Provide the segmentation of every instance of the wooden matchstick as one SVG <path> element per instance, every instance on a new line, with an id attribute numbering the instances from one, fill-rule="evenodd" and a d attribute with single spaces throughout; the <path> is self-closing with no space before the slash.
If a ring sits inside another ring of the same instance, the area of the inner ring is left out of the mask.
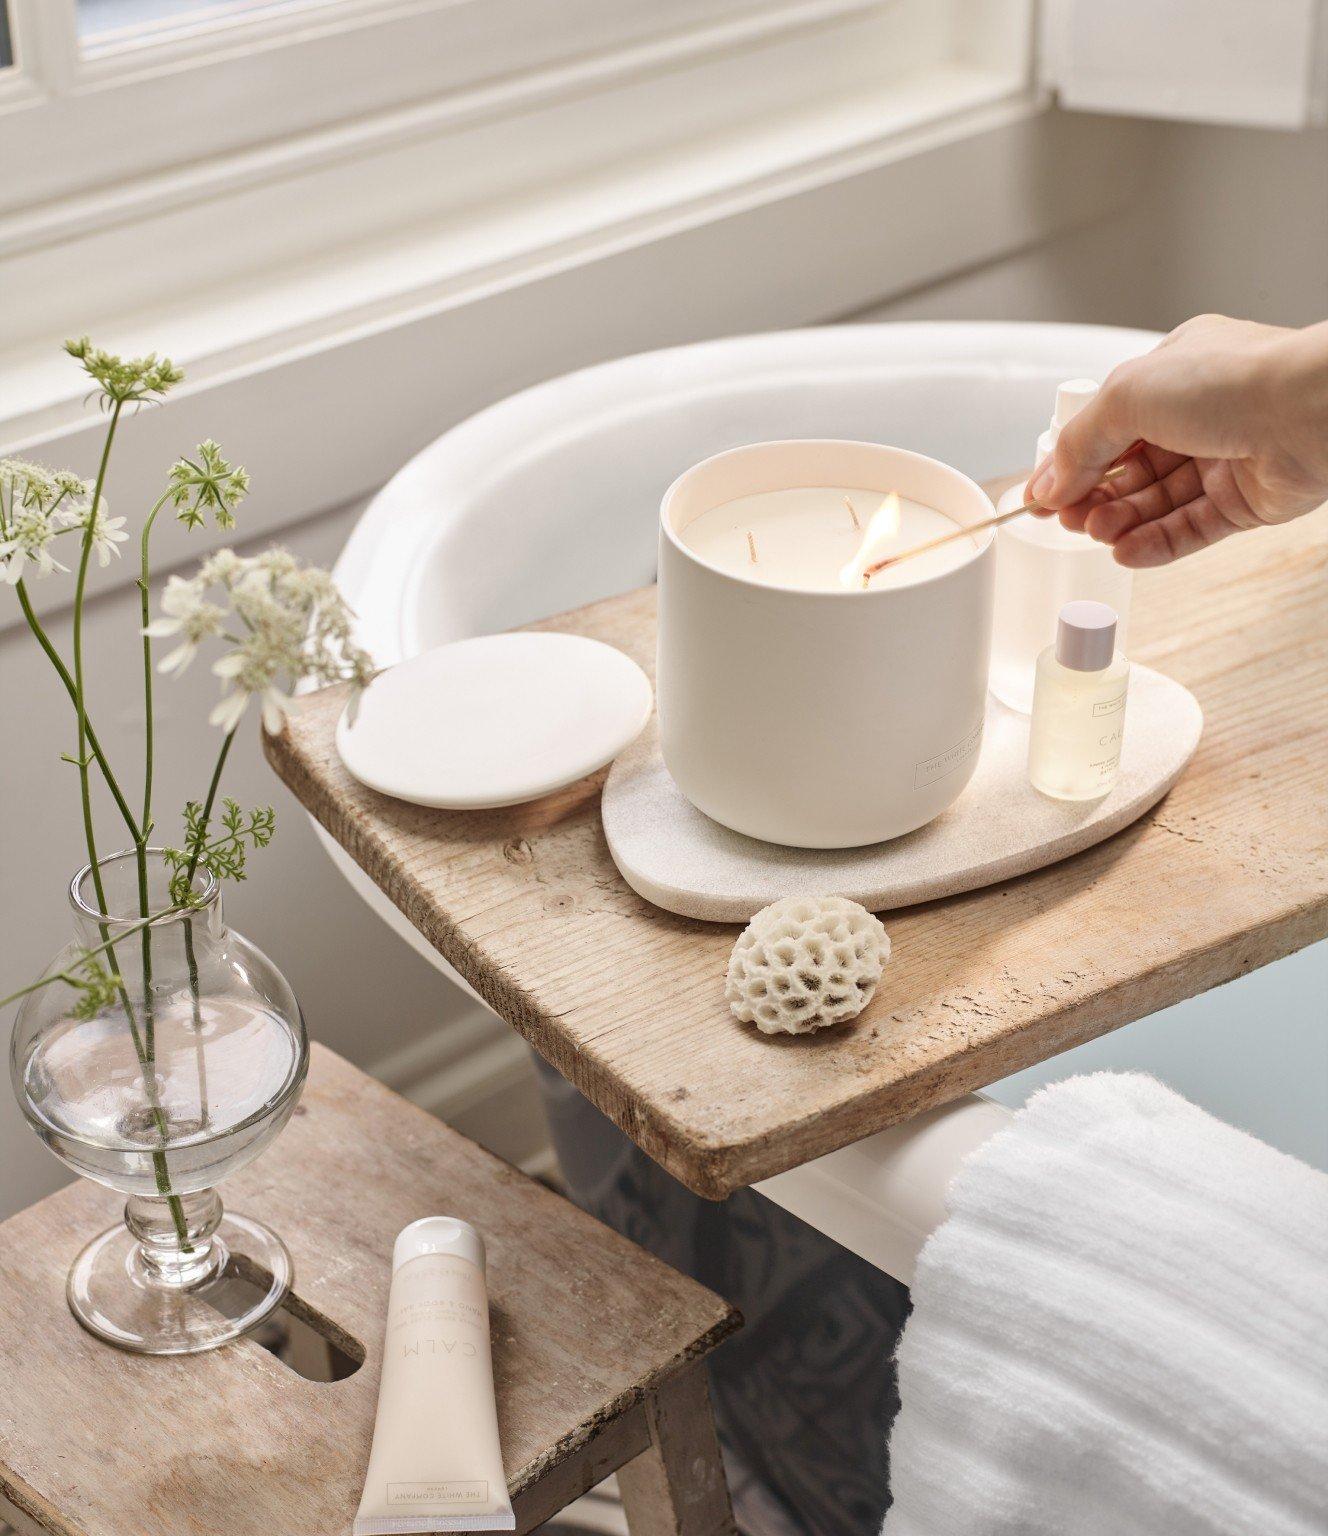
<path id="1" fill-rule="evenodd" d="M 757 552 L 754 537 L 752 532 L 748 529 L 747 534 L 747 539 L 751 563 L 757 563 Z"/>
<path id="2" fill-rule="evenodd" d="M 1026 512 L 1036 510 L 1051 510 L 1034 501 L 1028 501 L 1021 506 L 966 527 L 957 528 L 952 532 L 893 555 L 885 557 L 866 567 L 863 574 L 864 588 L 872 576 L 901 562 L 964 538 L 1001 525 Z M 1122 463 L 1107 470 L 1100 479 L 1105 481 L 1115 479 L 1128 468 L 1128 464 Z"/>
<path id="3" fill-rule="evenodd" d="M 851 517 L 854 529 L 860 531 L 861 527 L 860 521 L 850 497 L 845 494 L 844 502 Z"/>

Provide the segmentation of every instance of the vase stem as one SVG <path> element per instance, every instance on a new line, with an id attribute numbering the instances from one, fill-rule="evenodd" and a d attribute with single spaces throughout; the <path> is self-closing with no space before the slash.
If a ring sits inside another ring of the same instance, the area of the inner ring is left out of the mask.
<path id="1" fill-rule="evenodd" d="M 125 1222 L 138 1243 L 135 1260 L 140 1279 L 151 1286 L 185 1289 L 215 1278 L 225 1266 L 227 1255 L 215 1235 L 222 1218 L 222 1202 L 214 1189 L 206 1189 L 191 1194 L 163 1197 L 134 1195 L 126 1201 Z"/>

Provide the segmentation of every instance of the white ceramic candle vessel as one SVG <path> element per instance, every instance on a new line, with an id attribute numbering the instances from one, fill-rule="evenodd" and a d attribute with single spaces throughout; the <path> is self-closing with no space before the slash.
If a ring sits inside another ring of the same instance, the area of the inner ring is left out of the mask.
<path id="1" fill-rule="evenodd" d="M 809 440 L 757 444 L 724 452 L 688 470 L 667 490 L 661 507 L 657 700 L 664 761 L 681 791 L 698 809 L 727 827 L 764 841 L 809 848 L 854 847 L 897 837 L 929 822 L 957 798 L 974 771 L 981 746 L 993 601 L 993 546 L 990 531 L 957 541 L 944 552 L 894 566 L 866 586 L 838 575 L 859 540 L 847 511 L 826 530 L 836 552 L 824 560 L 814 536 L 804 547 L 816 573 L 758 575 L 763 541 L 772 553 L 784 497 L 741 502 L 753 535 L 724 551 L 707 538 L 699 549 L 688 548 L 689 525 L 727 503 L 805 488 L 833 488 L 839 495 L 825 498 L 828 517 L 847 491 L 864 528 L 887 494 L 895 491 L 906 510 L 900 532 L 882 554 L 901 551 L 949 524 L 970 526 L 993 513 L 979 485 L 952 467 L 914 452 L 867 443 Z M 799 518 L 798 540 L 810 539 L 805 519 Z"/>

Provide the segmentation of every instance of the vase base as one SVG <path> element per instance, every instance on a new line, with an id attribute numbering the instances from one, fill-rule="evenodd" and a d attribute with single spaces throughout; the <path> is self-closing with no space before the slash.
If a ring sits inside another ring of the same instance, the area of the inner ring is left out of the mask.
<path id="1" fill-rule="evenodd" d="M 253 1329 L 279 1307 L 293 1283 L 293 1262 L 283 1242 L 264 1225 L 243 1216 L 226 1213 L 210 1238 L 214 1256 L 202 1278 L 184 1286 L 154 1281 L 143 1262 L 140 1242 L 123 1224 L 98 1235 L 77 1257 L 68 1277 L 67 1298 L 71 1311 L 84 1328 L 105 1341 L 128 1352 L 157 1355 L 189 1354 L 213 1349 Z"/>

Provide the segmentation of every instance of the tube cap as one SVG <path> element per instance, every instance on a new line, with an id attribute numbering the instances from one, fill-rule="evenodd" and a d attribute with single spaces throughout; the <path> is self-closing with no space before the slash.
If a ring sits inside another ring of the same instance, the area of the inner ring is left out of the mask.
<path id="1" fill-rule="evenodd" d="M 1116 612 L 1107 604 L 1089 600 L 1076 600 L 1064 605 L 1059 614 L 1055 653 L 1057 661 L 1068 669 L 1089 672 L 1104 670 L 1113 660 L 1118 619 Z"/>
<path id="2" fill-rule="evenodd" d="M 437 1253 L 450 1254 L 468 1260 L 484 1272 L 485 1266 L 484 1243 L 478 1231 L 468 1223 L 455 1217 L 435 1216 L 416 1220 L 402 1229 L 394 1245 L 392 1267 L 394 1273 L 406 1263 L 419 1256 Z"/>

